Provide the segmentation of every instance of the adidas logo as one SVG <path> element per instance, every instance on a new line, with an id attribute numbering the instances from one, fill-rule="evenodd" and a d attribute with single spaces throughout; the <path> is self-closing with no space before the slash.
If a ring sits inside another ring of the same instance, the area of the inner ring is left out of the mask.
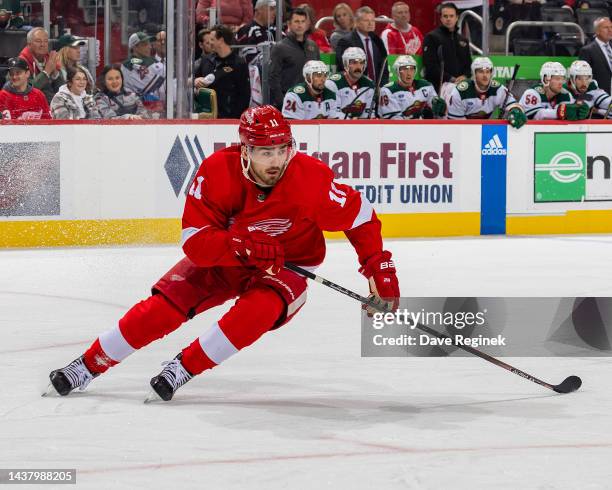
<path id="1" fill-rule="evenodd" d="M 507 150 L 503 146 L 498 134 L 495 134 L 484 147 L 482 150 L 482 155 L 507 155 Z"/>

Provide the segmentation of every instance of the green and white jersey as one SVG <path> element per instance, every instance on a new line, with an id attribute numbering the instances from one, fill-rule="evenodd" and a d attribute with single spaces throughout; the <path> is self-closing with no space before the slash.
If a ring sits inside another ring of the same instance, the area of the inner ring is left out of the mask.
<path id="1" fill-rule="evenodd" d="M 374 117 L 373 110 L 373 102 L 375 87 L 374 82 L 364 75 L 355 84 L 350 84 L 347 80 L 344 74 L 333 74 L 326 82 L 326 87 L 334 93 L 336 98 L 336 119 L 348 119 L 359 118 L 366 119 Z"/>
<path id="2" fill-rule="evenodd" d="M 501 108 L 505 112 L 510 106 L 518 104 L 515 98 L 506 88 L 494 79 L 486 92 L 480 92 L 477 88 L 474 80 L 470 79 L 461 82 L 452 88 L 449 102 L 448 115 L 448 119 L 489 119 L 497 108 Z"/>
<path id="3" fill-rule="evenodd" d="M 422 114 L 423 109 L 427 108 L 431 109 L 431 101 L 437 94 L 435 88 L 427 80 L 414 80 L 411 88 L 408 89 L 396 82 L 391 82 L 382 87 L 379 99 L 378 114 L 381 119 L 412 119 L 419 118 Z"/>
<path id="4" fill-rule="evenodd" d="M 306 84 L 302 82 L 289 90 L 284 96 L 282 113 L 285 118 L 297 120 L 327 119 L 336 117 L 336 94 L 326 87 L 319 96 L 312 96 Z"/>
<path id="5" fill-rule="evenodd" d="M 145 100 L 165 100 L 165 89 L 164 84 L 166 75 L 165 70 L 165 65 L 161 62 L 152 57 L 142 58 L 133 57 L 122 63 L 121 68 L 125 88 L 137 94 Z"/>
<path id="6" fill-rule="evenodd" d="M 541 83 L 526 90 L 521 97 L 520 103 L 528 119 L 538 120 L 549 119 L 557 119 L 557 109 L 560 104 L 571 104 L 576 101 L 569 91 L 564 89 L 552 98 L 548 99 L 545 93 L 545 90 Z"/>
<path id="7" fill-rule="evenodd" d="M 592 109 L 594 108 L 594 112 L 602 116 L 605 116 L 612 101 L 612 97 L 602 89 L 599 88 L 597 83 L 594 79 L 589 85 L 585 93 L 578 94 L 572 90 L 572 94 L 578 102 L 582 102 L 586 104 Z M 563 86 L 568 90 L 570 90 L 568 86 Z"/>

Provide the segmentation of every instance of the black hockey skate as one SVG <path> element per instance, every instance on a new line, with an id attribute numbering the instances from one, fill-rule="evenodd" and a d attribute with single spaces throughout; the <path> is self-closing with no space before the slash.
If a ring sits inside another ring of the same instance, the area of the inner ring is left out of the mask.
<path id="1" fill-rule="evenodd" d="M 72 391 L 77 388 L 82 392 L 92 380 L 101 373 L 91 373 L 84 363 L 82 355 L 63 368 L 52 371 L 49 376 L 52 386 L 59 395 L 66 396 Z M 47 395 L 50 391 L 50 390 L 47 391 Z"/>
<path id="2" fill-rule="evenodd" d="M 170 401 L 177 390 L 194 377 L 184 367 L 181 361 L 183 353 L 179 353 L 174 359 L 163 363 L 164 367 L 160 374 L 151 379 L 150 384 L 154 392 L 164 401 Z M 152 401 L 154 395 L 151 393 L 144 402 Z"/>

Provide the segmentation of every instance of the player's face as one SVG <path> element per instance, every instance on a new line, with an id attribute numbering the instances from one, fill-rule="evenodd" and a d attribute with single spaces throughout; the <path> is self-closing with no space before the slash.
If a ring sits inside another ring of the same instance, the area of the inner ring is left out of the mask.
<path id="1" fill-rule="evenodd" d="M 353 60 L 349 60 L 349 63 L 347 69 L 349 76 L 354 79 L 359 79 L 364 74 L 365 70 L 365 60 L 359 60 L 355 59 Z"/>
<path id="2" fill-rule="evenodd" d="M 479 69 L 475 71 L 475 81 L 479 89 L 483 91 L 487 90 L 491 82 L 492 76 L 492 71 L 488 69 Z"/>
<path id="3" fill-rule="evenodd" d="M 290 146 L 286 144 L 272 147 L 254 147 L 248 150 L 251 161 L 250 171 L 253 178 L 257 183 L 267 186 L 272 186 L 276 184 L 281 177 L 290 153 Z"/>
<path id="4" fill-rule="evenodd" d="M 410 66 L 406 67 L 399 68 L 399 75 L 400 83 L 405 86 L 411 86 L 413 81 L 415 77 L 415 67 Z"/>
<path id="5" fill-rule="evenodd" d="M 585 93 L 587 90 L 590 83 L 592 79 L 591 77 L 585 75 L 582 75 L 574 77 L 574 87 L 577 91 L 581 93 Z"/>
<path id="6" fill-rule="evenodd" d="M 561 92 L 563 85 L 565 82 L 565 77 L 559 75 L 555 75 L 550 77 L 549 84 L 549 88 L 552 92 L 556 94 Z"/>
<path id="7" fill-rule="evenodd" d="M 311 85 L 314 91 L 320 92 L 323 91 L 327 78 L 327 74 L 325 73 L 313 73 L 311 76 Z"/>
<path id="8" fill-rule="evenodd" d="M 21 92 L 27 87 L 29 75 L 30 71 L 14 68 L 9 70 L 9 77 L 11 84 L 16 90 Z"/>

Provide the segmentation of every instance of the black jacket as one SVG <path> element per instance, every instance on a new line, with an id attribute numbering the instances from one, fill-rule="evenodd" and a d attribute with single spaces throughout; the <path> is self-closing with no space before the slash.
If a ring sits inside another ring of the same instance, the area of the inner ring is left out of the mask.
<path id="1" fill-rule="evenodd" d="M 442 45 L 442 53 L 444 60 L 444 68 L 443 81 L 447 82 L 462 75 L 469 77 L 471 76 L 471 60 L 469 44 L 468 40 L 459 34 L 456 30 L 452 32 L 442 25 L 425 35 L 423 50 L 423 61 L 425 69 L 425 77 L 438 91 L 440 88 L 440 60 L 438 54 L 438 48 Z"/>
<path id="2" fill-rule="evenodd" d="M 612 70 L 611 69 L 604 53 L 596 41 L 594 41 L 582 47 L 579 53 L 579 59 L 587 61 L 593 70 L 593 77 L 597 82 L 600 88 L 609 93 L 611 89 Z"/>
<path id="3" fill-rule="evenodd" d="M 375 78 L 374 83 L 377 83 L 379 76 L 381 80 L 380 86 L 384 86 L 388 83 L 389 75 L 386 59 L 388 54 L 383 42 L 379 36 L 372 32 L 368 34 L 371 40 L 372 52 L 374 58 Z M 357 31 L 353 31 L 339 39 L 336 46 L 336 62 L 339 72 L 344 69 L 342 62 L 342 56 L 345 50 L 349 47 L 359 47 L 365 51 L 365 47 Z M 366 68 L 366 75 L 368 73 Z"/>
<path id="4" fill-rule="evenodd" d="M 212 73 L 215 77 L 215 81 L 208 87 L 215 90 L 217 94 L 219 117 L 237 119 L 249 105 L 250 99 L 250 82 L 248 68 L 245 60 L 237 52 L 233 51 L 227 57 L 221 58 L 215 54 L 202 58 L 201 69 L 202 76 Z"/>
<path id="5" fill-rule="evenodd" d="M 319 49 L 315 42 L 307 38 L 303 43 L 296 40 L 294 35 L 290 33 L 282 40 L 278 43 L 274 45 L 271 51 L 271 61 L 269 78 L 271 103 L 280 109 L 285 93 L 291 88 L 304 81 L 302 71 L 304 66 L 307 61 L 320 59 Z"/>

